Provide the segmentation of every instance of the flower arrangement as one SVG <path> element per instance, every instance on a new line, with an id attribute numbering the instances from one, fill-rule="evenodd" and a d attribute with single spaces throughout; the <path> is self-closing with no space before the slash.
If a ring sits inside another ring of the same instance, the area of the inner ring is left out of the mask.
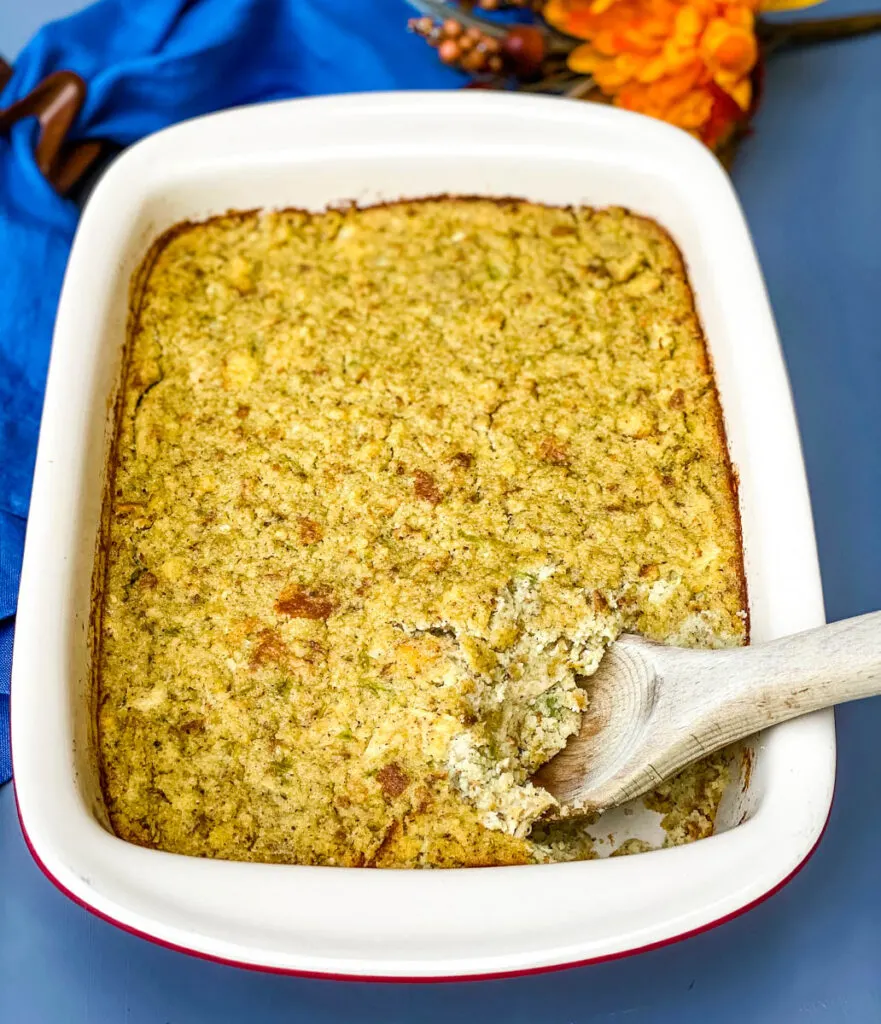
<path id="1" fill-rule="evenodd" d="M 547 92 L 607 103 L 662 119 L 695 135 L 729 163 L 740 140 L 747 132 L 759 100 L 764 63 L 772 53 L 785 46 L 802 45 L 881 30 L 881 13 L 847 18 L 770 22 L 766 14 L 813 6 L 822 0 L 475 0 L 456 4 L 430 0 L 409 0 L 422 16 L 411 19 L 409 27 L 435 47 L 440 60 L 473 76 L 472 86 Z"/>

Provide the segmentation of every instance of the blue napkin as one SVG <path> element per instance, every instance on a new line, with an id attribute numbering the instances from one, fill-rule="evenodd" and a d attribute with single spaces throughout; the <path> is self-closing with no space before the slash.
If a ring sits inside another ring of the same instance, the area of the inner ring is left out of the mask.
<path id="1" fill-rule="evenodd" d="M 88 96 L 70 137 L 104 139 L 125 145 L 176 121 L 233 105 L 300 95 L 405 88 L 436 88 L 460 84 L 461 77 L 438 64 L 423 41 L 406 32 L 406 20 L 412 12 L 402 0 L 102 0 L 82 12 L 42 28 L 17 60 L 12 78 L 0 95 L 0 108 L 23 97 L 50 72 L 67 68 L 81 74 L 88 86 Z M 32 156 L 38 125 L 31 118 L 14 126 L 8 139 L 0 139 L 0 784 L 11 778 L 8 724 L 12 636 L 28 502 L 52 329 L 61 282 L 79 211 L 74 202 L 58 197 L 40 174 Z"/>

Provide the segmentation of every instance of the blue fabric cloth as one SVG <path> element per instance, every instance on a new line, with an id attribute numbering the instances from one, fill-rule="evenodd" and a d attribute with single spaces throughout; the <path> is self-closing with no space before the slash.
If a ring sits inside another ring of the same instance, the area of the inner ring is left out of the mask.
<path id="1" fill-rule="evenodd" d="M 461 77 L 438 64 L 421 40 L 406 32 L 406 20 L 412 11 L 400 0 L 102 0 L 80 13 L 46 26 L 36 35 L 15 64 L 13 77 L 0 95 L 0 108 L 24 96 L 50 72 L 67 68 L 81 74 L 88 86 L 87 99 L 71 134 L 72 138 L 99 138 L 125 145 L 174 122 L 222 108 L 264 100 L 313 94 L 404 88 L 435 88 L 460 84 Z M 9 683 L 14 618 L 30 486 L 53 322 L 65 264 L 79 214 L 76 204 L 57 196 L 39 173 L 32 155 L 38 124 L 30 118 L 14 126 L 8 138 L 0 139 L 0 784 L 12 776 L 8 737 Z"/>

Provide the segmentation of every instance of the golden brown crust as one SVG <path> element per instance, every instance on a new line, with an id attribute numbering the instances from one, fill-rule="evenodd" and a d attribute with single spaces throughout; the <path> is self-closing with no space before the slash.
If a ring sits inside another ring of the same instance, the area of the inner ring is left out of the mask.
<path id="1" fill-rule="evenodd" d="M 108 500 L 106 573 L 95 611 L 102 638 L 97 682 L 104 791 L 114 827 L 126 839 L 180 852 L 258 860 L 393 866 L 517 863 L 591 855 L 586 836 L 556 832 L 545 846 L 525 837 L 548 798 L 525 780 L 577 727 L 584 698 L 576 678 L 593 670 L 604 646 L 623 626 L 684 643 L 742 643 L 745 611 L 736 501 L 714 383 L 679 253 L 658 226 L 620 211 L 562 209 L 476 198 L 401 203 L 326 213 L 235 214 L 173 229 L 153 249 L 131 331 Z"/>
<path id="2" fill-rule="evenodd" d="M 690 312 L 696 328 L 700 333 L 706 361 L 706 370 L 711 380 L 714 407 L 713 416 L 718 435 L 723 439 L 719 454 L 724 461 L 725 473 L 730 493 L 730 503 L 735 510 L 736 550 L 733 567 L 739 586 L 739 602 L 743 611 L 744 643 L 748 643 L 750 636 L 750 608 L 743 550 L 742 521 L 740 515 L 739 480 L 736 468 L 731 460 L 724 415 L 718 391 L 718 384 L 711 350 L 708 346 L 701 322 L 695 306 L 694 293 L 689 289 Z M 671 237 L 670 243 L 678 261 L 680 274 L 688 281 L 688 268 L 681 251 Z M 645 222 L 660 231 L 664 230 L 657 222 L 649 218 L 631 214 L 637 219 Z"/>

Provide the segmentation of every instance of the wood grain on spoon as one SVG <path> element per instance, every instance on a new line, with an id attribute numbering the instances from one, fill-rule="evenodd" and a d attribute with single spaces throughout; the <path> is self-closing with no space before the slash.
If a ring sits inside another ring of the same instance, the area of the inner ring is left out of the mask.
<path id="1" fill-rule="evenodd" d="M 622 636 L 606 653 L 597 673 L 588 681 L 589 706 L 580 732 L 534 776 L 534 781 L 557 797 L 565 811 L 600 811 L 643 794 L 690 763 L 730 743 L 775 724 L 831 705 L 881 694 L 881 612 L 876 612 L 751 647 L 720 650 L 698 650 L 669 647 L 629 635 Z"/>

